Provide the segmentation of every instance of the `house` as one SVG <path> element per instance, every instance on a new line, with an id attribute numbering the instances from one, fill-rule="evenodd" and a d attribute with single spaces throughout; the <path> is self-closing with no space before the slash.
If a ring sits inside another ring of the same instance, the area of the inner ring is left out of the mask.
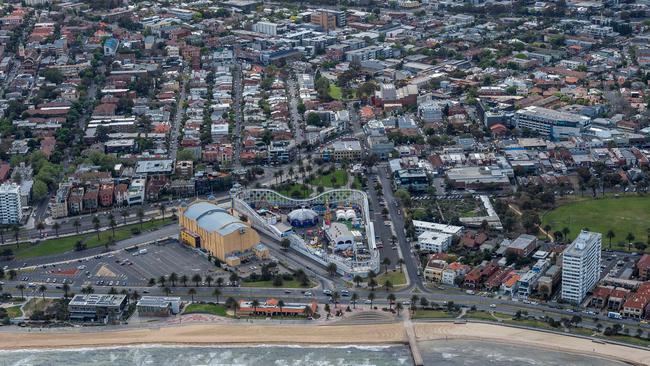
<path id="1" fill-rule="evenodd" d="M 428 261 L 427 265 L 424 271 L 424 277 L 426 281 L 433 282 L 442 282 L 443 273 L 447 267 L 447 262 L 443 260 L 433 259 Z"/>
<path id="2" fill-rule="evenodd" d="M 643 282 L 638 288 L 635 293 L 631 294 L 623 304 L 623 316 L 637 319 L 641 319 L 645 316 L 650 314 L 645 314 L 645 309 L 650 301 L 650 282 Z"/>

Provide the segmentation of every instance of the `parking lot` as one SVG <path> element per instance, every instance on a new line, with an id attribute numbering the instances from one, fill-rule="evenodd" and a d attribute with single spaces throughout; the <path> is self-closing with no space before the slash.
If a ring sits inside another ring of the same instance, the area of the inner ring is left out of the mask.
<path id="1" fill-rule="evenodd" d="M 99 255 L 93 258 L 78 261 L 67 264 L 43 266 L 31 271 L 20 272 L 19 279 L 33 288 L 41 284 L 51 287 L 60 287 L 64 283 L 77 286 L 114 287 L 118 290 L 122 287 L 138 287 L 147 286 L 150 278 L 157 279 L 162 276 L 169 276 L 173 271 L 180 277 L 185 274 L 190 280 L 187 284 L 192 284 L 191 279 L 196 273 L 204 277 L 208 274 L 214 278 L 223 277 L 227 281 L 228 273 L 218 268 L 205 257 L 193 249 L 182 245 L 175 241 L 171 241 L 163 244 L 152 245 L 129 251 L 122 250 L 115 253 Z"/>

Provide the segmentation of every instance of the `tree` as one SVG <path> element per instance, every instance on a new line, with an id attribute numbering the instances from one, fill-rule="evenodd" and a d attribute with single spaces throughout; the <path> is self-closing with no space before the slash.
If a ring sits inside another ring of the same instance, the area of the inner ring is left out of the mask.
<path id="1" fill-rule="evenodd" d="M 80 221 L 79 219 L 75 219 L 73 222 L 73 227 L 74 225 L 77 234 L 79 234 L 79 228 L 81 225 Z"/>
<path id="2" fill-rule="evenodd" d="M 126 209 L 121 211 L 121 216 L 122 216 L 124 221 L 124 225 L 128 224 L 127 223 L 127 219 L 130 214 L 128 210 L 127 211 Z"/>
<path id="3" fill-rule="evenodd" d="M 188 276 L 184 274 L 180 277 L 180 282 L 184 284 L 183 285 L 185 288 L 188 281 Z"/>
<path id="4" fill-rule="evenodd" d="M 40 201 L 47 197 L 49 192 L 48 193 L 48 188 L 46 183 L 39 179 L 35 179 L 32 190 L 32 195 L 34 200 L 36 201 Z"/>
<path id="5" fill-rule="evenodd" d="M 100 239 L 100 231 L 99 233 L 100 225 L 100 221 L 98 217 L 97 216 L 93 216 L 92 223 L 93 221 L 94 228 L 97 234 L 98 242 Z"/>
<path id="6" fill-rule="evenodd" d="M 283 313 L 283 308 L 285 305 L 284 301 L 283 300 L 279 300 L 278 302 L 278 306 L 280 310 L 280 313 Z"/>
<path id="7" fill-rule="evenodd" d="M 164 220 L 165 216 L 166 209 L 166 205 L 163 203 L 161 203 L 159 207 L 160 213 L 161 211 L 162 220 Z"/>
<path id="8" fill-rule="evenodd" d="M 421 298 L 420 299 L 420 305 L 423 307 L 428 307 L 429 305 L 429 304 L 428 300 L 424 297 L 423 297 Z"/>
<path id="9" fill-rule="evenodd" d="M 233 272 L 232 272 L 229 277 L 229 279 L 231 283 L 240 281 L 239 280 L 239 277 L 237 273 Z"/>
<path id="10" fill-rule="evenodd" d="M 368 283 L 368 287 L 372 288 L 371 289 L 371 291 L 374 291 L 375 288 L 378 284 L 375 279 L 376 278 L 371 278 Z"/>
<path id="11" fill-rule="evenodd" d="M 403 265 L 405 264 L 405 260 L 403 258 L 399 258 L 398 260 L 399 270 L 400 268 L 400 273 L 403 273 Z"/>
<path id="12" fill-rule="evenodd" d="M 256 299 L 254 299 L 251 303 L 252 308 L 253 306 L 254 314 L 258 313 L 257 312 L 257 309 L 260 305 L 259 301 Z"/>
<path id="13" fill-rule="evenodd" d="M 396 297 L 393 293 L 389 293 L 387 297 L 387 300 L 389 304 L 389 309 L 392 310 L 392 306 L 396 299 Z"/>
<path id="14" fill-rule="evenodd" d="M 17 276 L 17 271 L 13 269 L 10 269 L 8 272 L 8 276 L 10 280 L 14 280 Z"/>
<path id="15" fill-rule="evenodd" d="M 356 309 L 356 302 L 357 302 L 359 297 L 357 293 L 355 292 L 356 293 L 352 293 L 351 297 L 351 301 L 353 304 L 353 308 Z"/>
<path id="16" fill-rule="evenodd" d="M 110 214 L 108 218 L 109 218 L 109 225 L 112 231 L 112 236 L 115 237 L 115 231 L 116 223 L 114 218 L 112 214 Z"/>
<path id="17" fill-rule="evenodd" d="M 194 295 L 196 294 L 196 290 L 194 288 L 190 288 L 188 291 L 188 295 L 192 296 L 191 297 L 191 301 L 194 302 Z"/>
<path id="18" fill-rule="evenodd" d="M 363 280 L 363 278 L 359 275 L 355 275 L 353 279 L 354 283 L 355 281 L 356 287 L 359 287 L 360 286 L 360 282 L 364 281 Z"/>
<path id="19" fill-rule="evenodd" d="M 199 282 L 203 281 L 201 275 L 198 274 L 194 274 L 192 277 L 191 281 L 194 282 L 196 287 L 199 287 Z"/>
<path id="20" fill-rule="evenodd" d="M 226 301 L 226 307 L 232 309 L 234 313 L 234 316 L 237 317 L 237 311 L 239 307 L 239 304 L 233 297 L 229 297 Z"/>
<path id="21" fill-rule="evenodd" d="M 626 239 L 628 242 L 628 251 L 632 250 L 631 249 L 632 242 L 634 241 L 635 237 L 635 235 L 631 233 L 628 233 L 626 237 Z"/>
<path id="22" fill-rule="evenodd" d="M 611 230 L 611 229 L 607 231 L 606 235 L 609 240 L 609 249 L 613 248 L 612 247 L 612 239 L 616 236 L 613 230 Z"/>
<path id="23" fill-rule="evenodd" d="M 38 288 L 38 290 L 41 294 L 43 299 L 44 299 L 45 294 L 47 290 L 47 287 L 43 284 L 41 284 Z"/>
<path id="24" fill-rule="evenodd" d="M 384 269 L 386 275 L 388 268 L 388 267 L 391 263 L 390 259 L 387 257 L 385 257 L 382 261 L 382 265 L 384 265 Z"/>
<path id="25" fill-rule="evenodd" d="M 370 308 L 373 309 L 373 303 L 375 299 L 375 294 L 374 292 L 370 292 L 368 295 L 368 300 L 370 300 Z"/>
<path id="26" fill-rule="evenodd" d="M 211 287 L 211 283 L 215 280 L 214 279 L 211 275 L 207 275 L 205 278 L 205 282 L 207 283 L 208 287 Z"/>
<path id="27" fill-rule="evenodd" d="M 213 296 L 216 297 L 216 304 L 219 304 L 219 297 L 221 296 L 222 292 L 219 288 L 215 288 L 212 293 Z"/>
<path id="28" fill-rule="evenodd" d="M 568 234 L 570 233 L 570 229 L 568 227 L 564 227 L 562 230 L 562 234 L 564 239 L 566 240 L 564 241 L 568 240 Z"/>
<path id="29" fill-rule="evenodd" d="M 25 286 L 24 284 L 20 284 L 15 287 L 20 291 L 21 294 L 21 298 L 24 299 L 24 294 Z"/>
<path id="30" fill-rule="evenodd" d="M 417 310 L 417 303 L 419 299 L 419 297 L 418 296 L 414 294 L 411 298 L 411 304 L 410 306 L 413 311 Z"/>
<path id="31" fill-rule="evenodd" d="M 55 231 L 55 234 L 58 238 L 59 234 L 60 224 L 57 222 L 55 222 L 52 227 Z"/>
<path id="32" fill-rule="evenodd" d="M 13 225 L 11 228 L 14 234 L 17 247 L 19 246 L 18 240 L 19 242 L 19 237 L 21 229 L 19 225 Z"/>
<path id="33" fill-rule="evenodd" d="M 337 307 L 339 299 L 340 299 L 340 295 L 338 291 L 334 291 L 331 297 L 335 305 L 335 307 Z"/>
<path id="34" fill-rule="evenodd" d="M 304 311 L 303 311 L 306 317 L 309 318 L 313 315 L 313 313 L 312 309 L 308 304 L 306 307 L 305 305 Z"/>
<path id="35" fill-rule="evenodd" d="M 336 274 L 337 270 L 337 266 L 335 263 L 331 262 L 330 262 L 327 267 L 328 273 L 331 275 L 329 276 L 333 276 Z"/>
<path id="36" fill-rule="evenodd" d="M 169 296 L 172 292 L 172 291 L 169 287 L 165 286 L 162 291 L 164 292 L 166 296 Z"/>
<path id="37" fill-rule="evenodd" d="M 66 283 L 62 285 L 62 289 L 64 292 L 64 298 L 66 298 L 67 300 L 68 295 L 69 290 L 70 292 L 70 286 Z"/>
<path id="38" fill-rule="evenodd" d="M 169 277 L 169 281 L 171 282 L 171 286 L 173 287 L 177 286 L 175 284 L 176 281 L 178 281 L 178 275 L 174 272 L 172 272 Z"/>
<path id="39" fill-rule="evenodd" d="M 143 220 L 145 216 L 144 210 L 141 208 L 139 208 L 137 212 L 137 216 L 139 220 L 140 225 L 140 229 L 142 230 Z"/>
<path id="40" fill-rule="evenodd" d="M 383 285 L 386 292 L 387 290 L 387 292 L 391 290 L 393 286 L 392 282 L 389 280 L 385 280 L 384 285 Z"/>
<path id="41" fill-rule="evenodd" d="M 40 235 L 42 236 L 42 233 L 45 228 L 44 222 L 40 221 L 36 224 L 36 229 L 38 230 Z"/>
<path id="42" fill-rule="evenodd" d="M 84 294 L 92 294 L 96 291 L 94 289 L 91 285 L 85 286 L 87 287 L 82 288 L 81 292 Z"/>
<path id="43" fill-rule="evenodd" d="M 155 285 L 156 284 L 156 280 L 154 278 L 150 278 L 148 282 L 148 286 L 151 287 Z"/>
<path id="44" fill-rule="evenodd" d="M 399 303 L 399 301 L 396 305 L 397 316 L 401 315 L 400 314 L 400 312 L 403 308 L 403 307 L 402 303 Z"/>
<path id="45" fill-rule="evenodd" d="M 222 287 L 223 285 L 224 279 L 221 277 L 217 277 L 216 282 L 217 287 Z"/>
<path id="46" fill-rule="evenodd" d="M 165 276 L 163 275 L 162 275 L 158 278 L 158 282 L 162 288 L 163 287 L 164 287 L 166 283 L 167 280 Z"/>
<path id="47" fill-rule="evenodd" d="M 327 312 L 328 316 L 329 317 L 331 313 L 331 309 L 329 305 L 330 304 L 325 304 L 324 309 Z"/>

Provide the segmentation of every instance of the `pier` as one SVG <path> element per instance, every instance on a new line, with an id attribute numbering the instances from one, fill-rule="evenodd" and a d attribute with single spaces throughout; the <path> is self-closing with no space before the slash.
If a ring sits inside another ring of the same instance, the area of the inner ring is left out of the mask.
<path id="1" fill-rule="evenodd" d="M 423 358 L 420 352 L 413 324 L 410 319 L 406 319 L 404 323 L 405 328 L 408 340 L 408 344 L 414 361 L 414 366 L 424 366 Z"/>

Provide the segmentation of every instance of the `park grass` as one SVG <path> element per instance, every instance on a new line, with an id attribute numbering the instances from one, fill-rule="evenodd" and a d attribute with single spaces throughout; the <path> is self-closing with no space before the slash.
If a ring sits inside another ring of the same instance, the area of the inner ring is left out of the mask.
<path id="1" fill-rule="evenodd" d="M 616 235 L 612 241 L 612 249 L 627 250 L 626 236 L 631 232 L 635 237 L 635 241 L 646 242 L 650 225 L 650 196 L 628 196 L 619 198 L 608 198 L 588 199 L 570 203 L 560 206 L 544 215 L 542 219 L 542 226 L 550 225 L 553 231 L 561 231 L 565 226 L 571 231 L 568 235 L 570 241 L 574 239 L 583 228 L 589 228 L 589 230 L 603 233 L 603 247 L 608 247 L 609 241 L 604 235 L 611 229 Z"/>
<path id="2" fill-rule="evenodd" d="M 307 286 L 302 286 L 300 281 L 294 279 L 289 281 L 283 279 L 283 284 L 280 286 L 273 286 L 273 280 L 263 281 L 254 281 L 250 282 L 244 281 L 240 282 L 240 287 L 259 288 L 271 288 L 275 287 L 280 288 L 309 288 L 313 287 L 313 283 L 310 282 Z"/>
<path id="3" fill-rule="evenodd" d="M 16 244 L 7 246 L 13 250 L 16 259 L 24 259 L 43 256 L 58 254 L 74 250 L 74 246 L 79 240 L 83 241 L 88 249 L 101 246 L 108 242 L 113 234 L 112 229 L 108 229 L 99 233 L 99 239 L 96 233 L 89 233 L 44 240 L 36 244 L 23 243 L 18 246 Z M 140 229 L 140 224 L 133 224 L 124 226 L 115 229 L 115 241 L 123 240 L 133 236 L 131 229 L 136 228 Z M 142 231 L 158 228 L 172 222 L 172 218 L 165 218 L 164 220 L 160 219 L 146 221 L 142 223 Z"/>
<path id="4" fill-rule="evenodd" d="M 21 307 L 19 306 L 14 306 L 6 308 L 7 314 L 9 318 L 16 318 L 22 316 L 23 312 L 22 314 Z"/>
<path id="5" fill-rule="evenodd" d="M 488 312 L 480 311 L 469 311 L 464 317 L 464 318 L 469 319 L 481 320 L 488 321 L 497 322 L 499 321 Z M 495 313 L 496 317 L 503 319 L 508 319 L 512 316 L 506 314 L 500 313 Z"/>
<path id="6" fill-rule="evenodd" d="M 224 317 L 227 316 L 226 309 L 224 305 L 218 304 L 203 304 L 194 303 L 187 305 L 184 309 L 183 314 L 200 313 L 205 313 Z"/>
<path id="7" fill-rule="evenodd" d="M 405 273 L 401 272 L 397 269 L 398 270 L 389 270 L 388 273 L 383 273 L 375 278 L 376 282 L 382 287 L 387 279 L 392 283 L 393 286 L 400 286 L 406 284 L 406 278 Z"/>
<path id="8" fill-rule="evenodd" d="M 348 181 L 348 176 L 347 171 L 341 169 L 337 169 L 327 174 L 317 175 L 309 181 L 309 184 L 316 186 L 329 187 L 333 187 L 337 188 L 345 185 Z"/>
<path id="9" fill-rule="evenodd" d="M 503 323 L 522 326 L 526 326 L 528 327 L 544 329 L 556 331 L 561 331 L 561 328 L 555 328 L 551 326 L 546 322 L 532 319 L 521 319 L 517 320 L 513 319 L 504 319 Z"/>
<path id="10" fill-rule="evenodd" d="M 277 192 L 285 196 L 292 198 L 296 198 L 301 199 L 308 198 L 312 192 L 312 189 L 306 185 L 301 184 L 297 183 L 293 183 L 289 184 L 283 184 L 278 187 Z"/>
<path id="11" fill-rule="evenodd" d="M 351 183 L 351 187 L 352 189 L 356 189 L 358 190 L 362 189 L 362 184 L 361 180 L 359 176 L 355 176 L 353 182 Z"/>
<path id="12" fill-rule="evenodd" d="M 414 319 L 421 319 L 444 318 L 448 319 L 455 318 L 459 315 L 456 313 L 451 313 L 446 311 L 438 310 L 415 310 L 411 318 Z"/>
<path id="13" fill-rule="evenodd" d="M 332 83 L 330 83 L 329 88 L 329 94 L 331 98 L 335 100 L 339 100 L 343 99 L 342 90 L 342 88 Z"/>
<path id="14" fill-rule="evenodd" d="M 648 347 L 650 346 L 650 341 L 648 340 L 629 335 L 624 335 L 616 334 L 618 335 L 604 336 L 599 336 L 599 337 L 604 339 L 617 341 L 621 342 L 635 345 L 639 346 Z"/>

